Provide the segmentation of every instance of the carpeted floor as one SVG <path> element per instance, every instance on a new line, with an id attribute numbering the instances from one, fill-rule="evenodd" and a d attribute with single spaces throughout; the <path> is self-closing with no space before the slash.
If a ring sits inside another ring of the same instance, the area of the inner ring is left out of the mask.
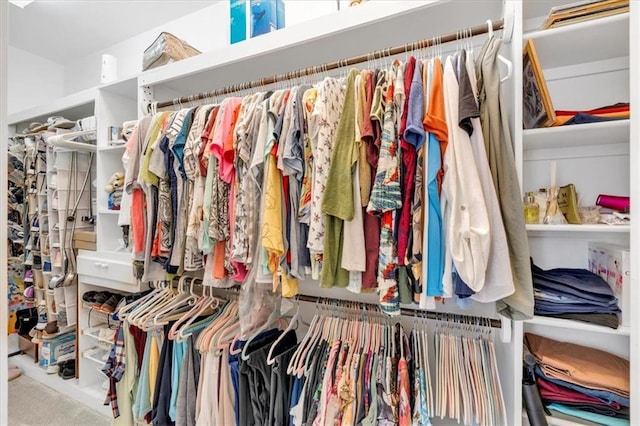
<path id="1" fill-rule="evenodd" d="M 112 424 L 110 419 L 71 399 L 24 375 L 8 383 L 8 426 L 37 426 L 41 425 L 52 426 L 106 426 Z"/>

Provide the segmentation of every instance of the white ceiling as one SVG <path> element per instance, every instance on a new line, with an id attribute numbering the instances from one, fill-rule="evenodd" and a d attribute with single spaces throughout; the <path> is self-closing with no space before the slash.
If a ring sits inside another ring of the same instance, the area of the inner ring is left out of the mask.
<path id="1" fill-rule="evenodd" d="M 61 64 L 80 58 L 163 24 L 211 5 L 217 0 L 36 0 L 23 9 L 11 4 L 9 11 L 9 41 L 10 45 Z"/>

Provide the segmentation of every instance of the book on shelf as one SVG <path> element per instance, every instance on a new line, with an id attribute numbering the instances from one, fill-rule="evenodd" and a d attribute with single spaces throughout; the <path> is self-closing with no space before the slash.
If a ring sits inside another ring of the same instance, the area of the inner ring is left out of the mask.
<path id="1" fill-rule="evenodd" d="M 552 8 L 549 14 L 543 23 L 540 29 L 546 29 L 559 27 L 589 20 L 602 18 L 628 12 L 629 10 L 629 0 L 587 0 L 579 2 Z"/>

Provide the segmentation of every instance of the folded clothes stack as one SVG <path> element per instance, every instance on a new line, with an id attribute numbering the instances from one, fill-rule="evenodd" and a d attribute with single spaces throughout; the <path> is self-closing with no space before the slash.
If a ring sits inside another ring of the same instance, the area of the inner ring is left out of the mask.
<path id="1" fill-rule="evenodd" d="M 615 425 L 629 425 L 629 394 L 630 390 L 629 361 L 607 352 L 570 343 L 557 341 L 530 333 L 525 333 L 525 342 L 530 352 L 536 358 L 537 364 L 535 368 L 536 382 L 543 401 L 551 410 L 600 424 Z"/>
<path id="2" fill-rule="evenodd" d="M 108 209 L 113 210 L 120 210 L 120 207 L 122 199 L 123 192 L 122 188 L 118 188 L 113 192 L 108 195 Z"/>
<path id="3" fill-rule="evenodd" d="M 617 329 L 619 325 L 621 312 L 618 306 L 618 301 L 608 283 L 596 274 L 584 269 L 559 268 L 548 270 L 544 270 L 532 264 L 535 304 L 534 311 L 535 315 L 546 316 L 568 319 L 591 323 Z"/>
<path id="4" fill-rule="evenodd" d="M 559 110 L 555 111 L 556 117 L 555 126 L 591 123 L 606 121 L 629 119 L 630 115 L 630 108 L 629 103 L 619 103 L 612 105 L 591 110 L 583 111 Z"/>

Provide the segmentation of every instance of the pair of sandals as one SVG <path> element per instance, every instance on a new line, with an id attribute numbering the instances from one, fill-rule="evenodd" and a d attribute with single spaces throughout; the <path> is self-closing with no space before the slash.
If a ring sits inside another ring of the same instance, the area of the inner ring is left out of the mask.
<path id="1" fill-rule="evenodd" d="M 54 129 L 58 128 L 63 129 L 71 129 L 75 127 L 77 123 L 75 121 L 71 121 L 60 116 L 52 116 L 47 119 L 47 123 L 42 124 L 38 122 L 33 122 L 25 129 L 23 134 L 26 135 L 34 134 L 48 129 Z"/>
<path id="2" fill-rule="evenodd" d="M 92 305 L 93 309 L 102 312 L 109 314 L 113 314 L 116 308 L 123 297 L 122 295 L 105 291 L 89 291 L 84 293 L 82 297 L 84 301 Z"/>
<path id="3" fill-rule="evenodd" d="M 70 360 L 59 361 L 57 362 L 58 368 L 58 376 L 65 380 L 75 378 L 75 359 L 68 359 Z"/>

